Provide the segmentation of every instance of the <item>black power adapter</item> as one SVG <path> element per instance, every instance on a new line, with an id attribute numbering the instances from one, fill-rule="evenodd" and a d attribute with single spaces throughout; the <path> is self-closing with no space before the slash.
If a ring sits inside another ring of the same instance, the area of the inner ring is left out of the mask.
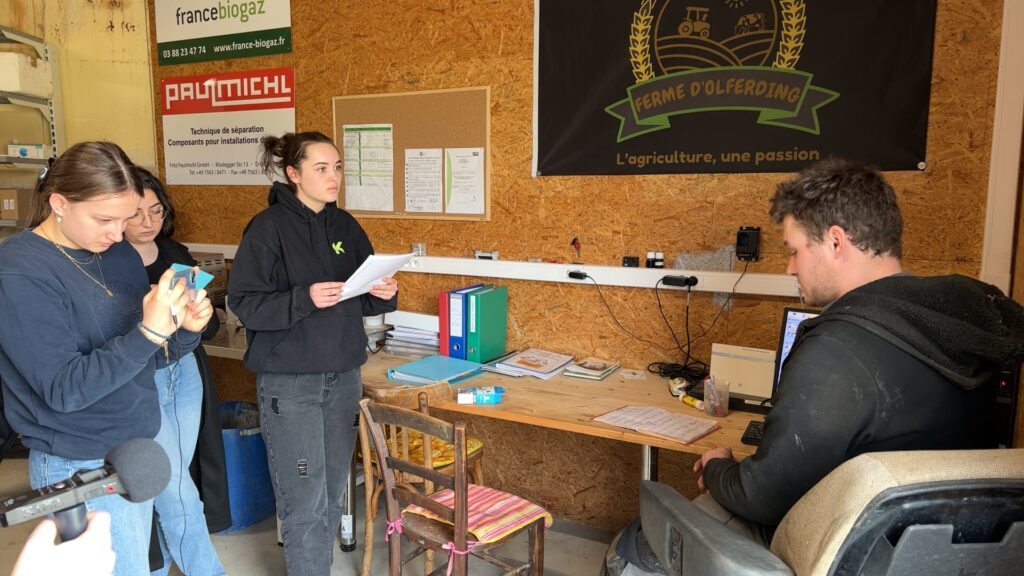
<path id="1" fill-rule="evenodd" d="M 582 271 L 575 270 L 567 272 L 568 277 L 574 279 L 579 280 L 583 280 L 587 278 L 587 273 Z"/>
<path id="2" fill-rule="evenodd" d="M 759 257 L 759 243 L 760 227 L 749 227 L 745 226 L 739 228 L 737 234 L 735 247 L 737 259 L 741 261 L 757 261 Z"/>
<path id="3" fill-rule="evenodd" d="M 698 278 L 696 276 L 676 275 L 667 275 L 662 278 L 662 282 L 667 286 L 682 287 L 689 287 L 696 286 L 698 282 Z"/>

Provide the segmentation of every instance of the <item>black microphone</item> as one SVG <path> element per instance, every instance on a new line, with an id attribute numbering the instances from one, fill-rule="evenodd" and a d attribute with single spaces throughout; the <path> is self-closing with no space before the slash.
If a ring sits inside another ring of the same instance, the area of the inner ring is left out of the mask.
<path id="1" fill-rule="evenodd" d="M 0 524 L 4 527 L 36 519 L 53 513 L 61 541 L 70 541 L 84 532 L 87 522 L 85 500 L 113 494 L 118 494 L 131 502 L 143 502 L 153 498 L 165 489 L 170 479 L 170 462 L 163 448 L 152 439 L 139 438 L 128 441 L 112 449 L 107 453 L 104 466 L 96 469 L 77 473 L 68 479 L 6 499 L 0 505 Z"/>

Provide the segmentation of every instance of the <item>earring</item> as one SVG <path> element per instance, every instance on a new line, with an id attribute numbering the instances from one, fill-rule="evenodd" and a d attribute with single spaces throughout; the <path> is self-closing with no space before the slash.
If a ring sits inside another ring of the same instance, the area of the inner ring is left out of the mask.
<path id="1" fill-rule="evenodd" d="M 62 221 L 62 214 L 58 213 L 56 215 L 56 219 L 58 223 L 61 223 Z"/>

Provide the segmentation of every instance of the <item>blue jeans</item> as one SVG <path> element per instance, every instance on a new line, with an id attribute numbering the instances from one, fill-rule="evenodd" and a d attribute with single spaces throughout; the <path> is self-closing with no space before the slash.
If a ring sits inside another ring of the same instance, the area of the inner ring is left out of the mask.
<path id="1" fill-rule="evenodd" d="M 111 515 L 111 532 L 113 549 L 116 554 L 114 576 L 139 576 L 149 572 L 148 550 L 151 533 L 151 525 L 153 501 L 149 500 L 142 503 L 131 503 L 118 494 L 91 499 L 86 502 L 87 509 L 91 511 L 103 510 Z M 33 488 L 40 488 L 69 478 L 77 471 L 99 468 L 104 464 L 103 460 L 72 460 L 31 449 L 29 457 L 29 467 L 30 483 Z"/>
<path id="2" fill-rule="evenodd" d="M 162 412 L 161 427 L 155 439 L 168 454 L 171 465 L 171 474 L 168 487 L 154 499 L 160 533 L 160 539 L 164 560 L 164 568 L 152 573 L 161 576 L 168 574 L 171 557 L 184 574 L 191 576 L 224 575 L 225 571 L 211 542 L 198 491 L 188 471 L 196 445 L 202 405 L 202 383 L 194 355 L 190 353 L 174 364 L 156 371 L 155 379 Z"/>
<path id="3" fill-rule="evenodd" d="M 341 373 L 311 374 L 258 374 L 257 383 L 262 428 L 281 527 L 288 576 L 322 576 L 330 573 L 335 538 L 341 519 L 345 480 L 349 471 L 357 431 L 355 421 L 362 390 L 360 370 L 356 369 Z"/>

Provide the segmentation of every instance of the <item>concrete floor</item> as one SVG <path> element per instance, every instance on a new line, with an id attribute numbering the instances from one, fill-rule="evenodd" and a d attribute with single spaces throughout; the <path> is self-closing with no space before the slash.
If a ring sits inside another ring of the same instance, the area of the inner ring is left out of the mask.
<path id="1" fill-rule="evenodd" d="M 601 531 L 557 520 L 547 532 L 545 539 L 545 574 L 551 576 L 598 576 L 610 535 Z M 283 551 L 277 544 L 275 519 L 272 517 L 247 529 L 228 535 L 213 535 L 212 538 L 221 560 L 229 574 L 245 576 L 276 576 L 285 574 Z M 36 523 L 27 523 L 0 529 L 0 574 L 9 574 L 26 538 Z M 9 496 L 18 494 L 28 489 L 27 474 L 27 460 L 22 458 L 9 458 L 0 462 L 0 495 Z M 357 521 L 357 549 L 351 553 L 345 553 L 336 548 L 332 576 L 359 574 L 363 554 L 362 491 L 360 487 L 357 505 L 360 515 Z M 386 544 L 383 539 L 384 524 L 380 516 L 376 519 L 372 575 L 388 575 Z M 516 560 L 524 559 L 527 553 L 526 534 L 496 550 L 499 556 Z M 501 574 L 498 569 L 481 560 L 473 558 L 470 563 L 470 573 L 480 575 Z M 422 574 L 422 561 L 416 560 L 415 566 L 407 566 L 405 574 Z M 435 567 L 443 560 L 439 556 L 435 556 Z"/>

